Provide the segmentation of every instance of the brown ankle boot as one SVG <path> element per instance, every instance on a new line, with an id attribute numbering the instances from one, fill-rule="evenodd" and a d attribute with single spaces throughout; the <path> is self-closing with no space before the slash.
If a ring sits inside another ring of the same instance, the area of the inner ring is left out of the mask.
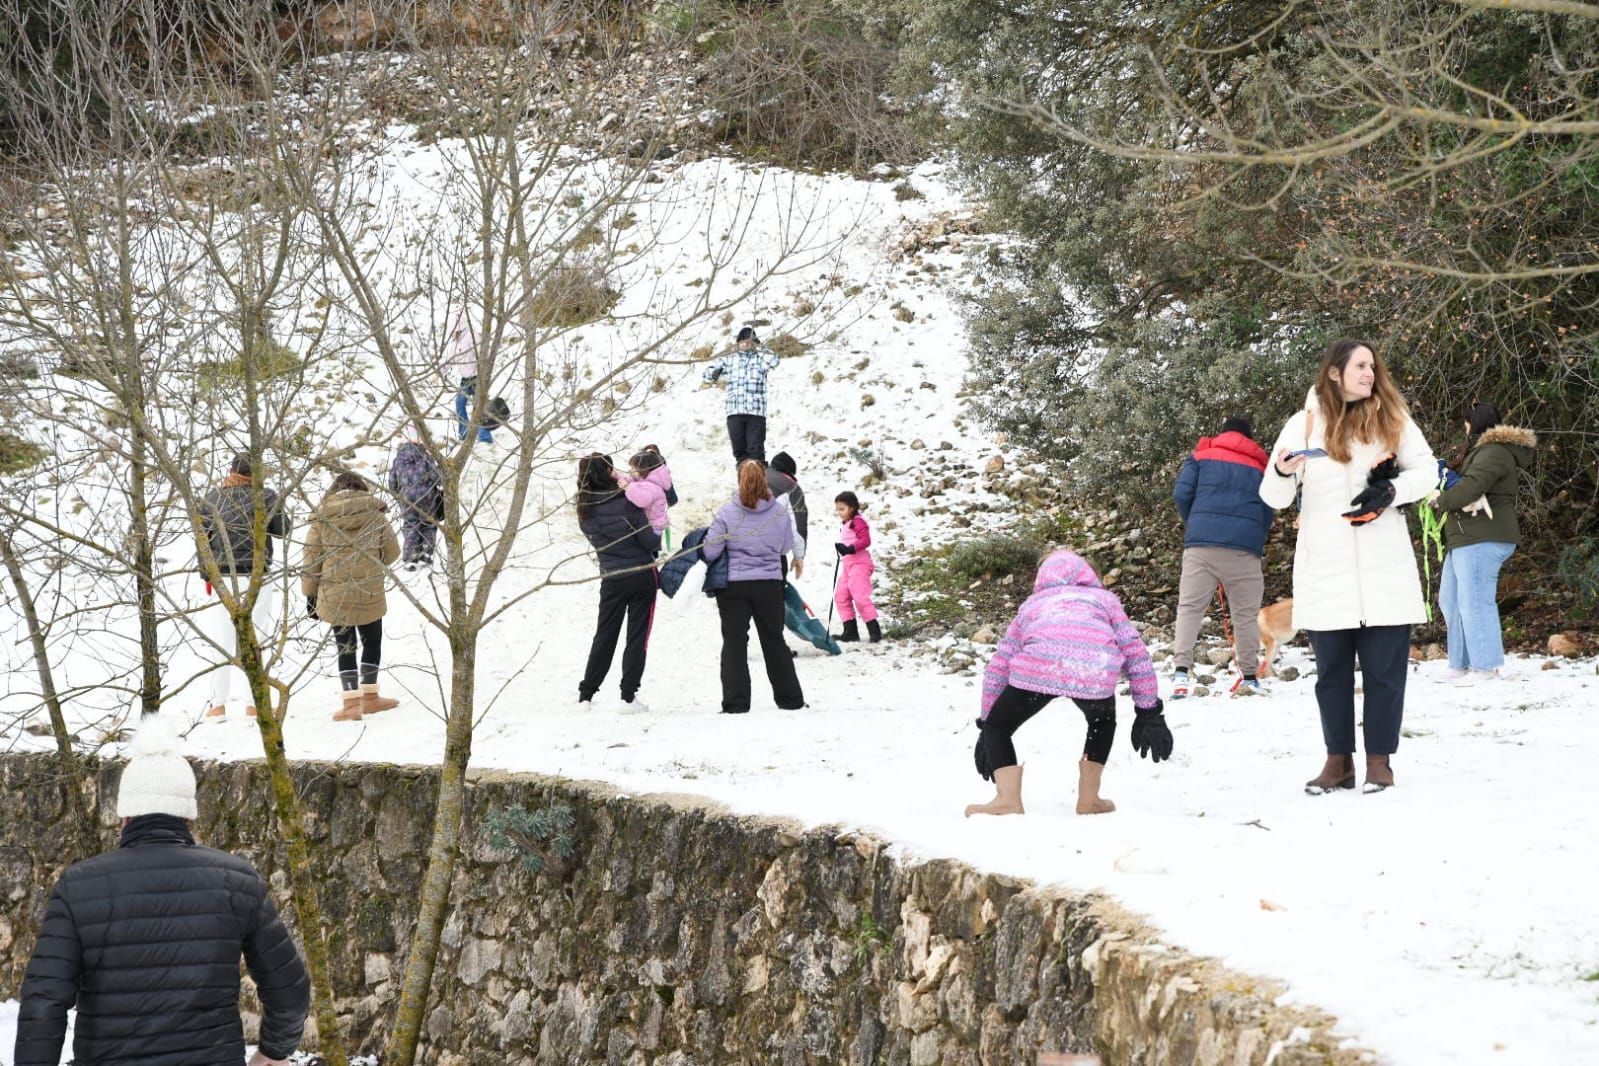
<path id="1" fill-rule="evenodd" d="M 1313 796 L 1324 795 L 1337 790 L 1354 788 L 1356 782 L 1353 755 L 1329 755 L 1320 774 L 1305 784 L 1306 793 Z"/>
<path id="2" fill-rule="evenodd" d="M 347 690 L 342 693 L 342 707 L 332 715 L 334 721 L 360 721 L 362 717 L 362 694 L 357 690 Z"/>
<path id="3" fill-rule="evenodd" d="M 1076 813 L 1080 815 L 1102 814 L 1114 812 L 1116 808 L 1114 802 L 1100 796 L 1099 792 L 1104 768 L 1103 764 L 1094 762 L 1085 755 L 1079 761 L 1079 783 Z"/>
<path id="4" fill-rule="evenodd" d="M 1394 779 L 1390 763 L 1390 756 L 1367 754 L 1366 759 L 1366 777 L 1363 792 L 1369 794 L 1383 791 L 1394 786 Z"/>
<path id="5" fill-rule="evenodd" d="M 380 696 L 378 692 L 378 687 L 376 683 L 362 684 L 360 688 L 361 710 L 362 714 L 372 714 L 395 708 L 399 705 L 399 700 Z"/>

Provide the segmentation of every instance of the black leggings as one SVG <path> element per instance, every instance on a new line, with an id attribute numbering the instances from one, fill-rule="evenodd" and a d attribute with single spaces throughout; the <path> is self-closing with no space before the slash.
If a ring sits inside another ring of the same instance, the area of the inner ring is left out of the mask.
<path id="1" fill-rule="evenodd" d="M 1016 730 L 1056 697 L 1050 695 L 1006 686 L 982 722 L 982 739 L 990 768 L 997 769 L 1017 765 L 1017 759 L 1012 737 Z M 1088 760 L 1102 765 L 1107 761 L 1114 739 L 1116 721 L 1114 696 L 1100 699 L 1072 699 L 1088 721 L 1083 752 Z"/>
<path id="2" fill-rule="evenodd" d="M 376 684 L 381 660 L 383 628 L 381 619 L 358 626 L 334 626 L 333 631 L 337 653 L 340 678 L 343 689 L 348 691 L 357 689 L 359 684 Z M 360 650 L 358 670 L 357 653 L 358 641 Z"/>

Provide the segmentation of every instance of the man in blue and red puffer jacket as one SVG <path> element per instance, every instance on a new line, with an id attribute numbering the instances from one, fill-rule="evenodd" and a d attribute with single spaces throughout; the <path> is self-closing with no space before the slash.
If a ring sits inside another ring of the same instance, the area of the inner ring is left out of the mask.
<path id="1" fill-rule="evenodd" d="M 1237 664 L 1243 678 L 1234 693 L 1258 693 L 1259 612 L 1263 595 L 1262 555 L 1274 514 L 1258 495 L 1268 456 L 1253 438 L 1253 426 L 1246 417 L 1228 417 L 1219 435 L 1200 439 L 1194 452 L 1185 460 L 1172 493 L 1186 528 L 1173 651 L 1174 675 L 1171 699 L 1187 697 L 1194 647 L 1201 624 L 1219 584 L 1223 588 L 1236 639 Z"/>

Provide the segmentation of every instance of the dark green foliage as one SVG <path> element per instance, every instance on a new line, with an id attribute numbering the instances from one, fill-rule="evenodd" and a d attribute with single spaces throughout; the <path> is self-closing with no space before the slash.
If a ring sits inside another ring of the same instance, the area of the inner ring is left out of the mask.
<path id="1" fill-rule="evenodd" d="M 538 874 L 553 865 L 563 865 L 575 856 L 576 846 L 573 831 L 575 820 L 570 808 L 561 803 L 535 810 L 515 807 L 491 810 L 483 818 L 483 832 L 488 843 L 493 848 L 518 854 L 523 868 L 530 873 Z"/>
<path id="2" fill-rule="evenodd" d="M 1599 605 L 1599 539 L 1585 538 L 1577 542 L 1566 545 L 1560 553 L 1557 565 L 1557 575 L 1576 596 L 1577 609 L 1584 616 L 1591 616 Z"/>
<path id="3" fill-rule="evenodd" d="M 907 2 L 900 91 L 934 102 L 965 179 L 988 204 L 987 227 L 1021 237 L 984 270 L 985 287 L 971 303 L 971 382 L 983 417 L 1066 468 L 1073 491 L 1169 518 L 1166 497 L 1182 454 L 1231 412 L 1250 414 L 1267 444 L 1305 395 L 1315 359 L 1332 336 L 1367 336 L 1385 357 L 1438 454 L 1451 456 L 1460 442 L 1459 410 L 1471 399 L 1493 399 L 1516 421 L 1544 433 L 1529 512 L 1535 530 L 1594 530 L 1599 399 L 1599 136 L 1482 131 L 1470 123 L 1513 116 L 1491 93 L 1535 121 L 1599 113 L 1599 21 L 1360 0 L 1323 4 L 1188 0 L 1156 5 L 1110 0 L 1017 6 L 977 0 Z M 1382 136 L 1279 163 L 1257 154 L 1336 139 L 1391 118 Z"/>

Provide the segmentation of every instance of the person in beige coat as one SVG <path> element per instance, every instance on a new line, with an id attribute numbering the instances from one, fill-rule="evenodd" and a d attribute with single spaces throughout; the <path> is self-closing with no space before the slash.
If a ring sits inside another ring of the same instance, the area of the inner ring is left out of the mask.
<path id="1" fill-rule="evenodd" d="M 386 612 L 387 569 L 400 557 L 400 546 L 386 515 L 387 505 L 375 495 L 363 477 L 350 471 L 337 476 L 330 490 L 312 514 L 304 547 L 301 583 L 310 616 L 332 625 L 344 700 L 333 716 L 337 721 L 358 721 L 364 716 L 396 707 L 399 701 L 379 695 L 378 682 L 382 642 L 382 620 Z"/>
<path id="2" fill-rule="evenodd" d="M 1426 609 L 1412 541 L 1400 507 L 1429 495 L 1437 478 L 1437 461 L 1385 367 L 1370 345 L 1351 338 L 1334 342 L 1322 360 L 1304 408 L 1290 418 L 1279 435 L 1258 493 L 1274 510 L 1289 507 L 1299 496 L 1300 518 L 1293 567 L 1293 624 L 1308 633 L 1317 663 L 1316 691 L 1327 755 L 1322 772 L 1306 784 L 1306 792 L 1316 796 L 1355 787 L 1355 663 L 1360 663 L 1363 688 L 1362 722 L 1366 769 L 1365 792 L 1379 792 L 1394 785 L 1391 760 L 1400 739 L 1412 626 L 1426 620 Z"/>

